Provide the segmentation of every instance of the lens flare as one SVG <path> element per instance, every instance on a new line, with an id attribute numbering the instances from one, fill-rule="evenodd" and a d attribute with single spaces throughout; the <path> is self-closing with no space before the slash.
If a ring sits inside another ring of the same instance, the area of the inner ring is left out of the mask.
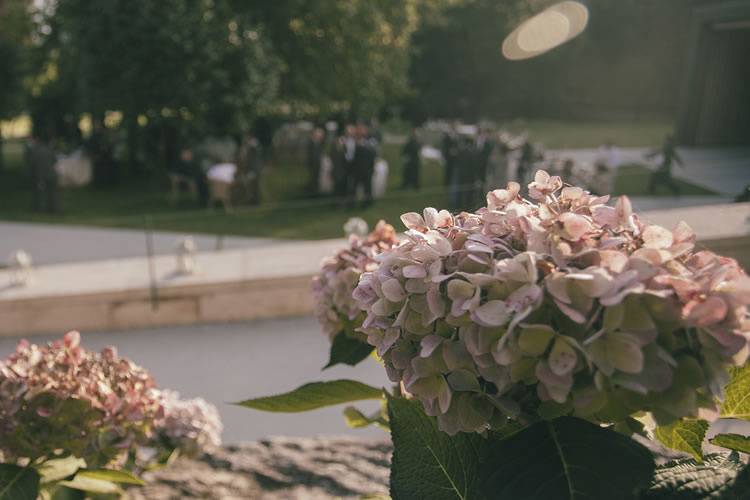
<path id="1" fill-rule="evenodd" d="M 559 46 L 575 37 L 584 31 L 588 22 L 589 13 L 587 8 L 578 1 L 564 1 L 551 6 L 520 24 L 504 41 L 502 47 L 502 53 L 507 59 L 514 60 L 526 59 L 540 55 Z"/>

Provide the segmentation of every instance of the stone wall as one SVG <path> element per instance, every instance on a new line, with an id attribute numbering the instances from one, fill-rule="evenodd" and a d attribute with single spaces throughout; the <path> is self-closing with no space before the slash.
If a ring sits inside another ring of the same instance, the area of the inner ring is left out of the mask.
<path id="1" fill-rule="evenodd" d="M 174 500 L 192 498 L 224 500 L 237 499 L 272 500 L 290 499 L 375 498 L 387 496 L 391 447 L 390 439 L 368 440 L 344 437 L 328 438 L 297 438 L 277 437 L 266 440 L 221 448 L 195 459 L 181 459 L 160 470 L 144 474 L 147 486 L 128 489 L 126 500 Z"/>

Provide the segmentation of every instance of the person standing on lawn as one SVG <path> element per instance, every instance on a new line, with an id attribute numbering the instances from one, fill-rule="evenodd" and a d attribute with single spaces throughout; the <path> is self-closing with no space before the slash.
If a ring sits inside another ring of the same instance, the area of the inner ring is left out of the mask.
<path id="1" fill-rule="evenodd" d="M 487 187 L 487 177 L 490 160 L 495 144 L 490 132 L 486 129 L 481 129 L 478 134 L 475 142 L 476 158 L 475 175 L 476 193 L 475 198 L 482 200 L 489 189 Z"/>
<path id="2" fill-rule="evenodd" d="M 657 169 L 651 175 L 648 188 L 649 195 L 654 195 L 659 185 L 664 185 L 670 189 L 675 196 L 679 197 L 681 193 L 679 185 L 673 177 L 671 172 L 672 164 L 676 162 L 679 165 L 684 168 L 684 164 L 677 151 L 673 136 L 671 134 L 666 136 L 662 149 L 653 151 L 647 154 L 645 158 L 653 158 L 657 156 L 661 156 L 661 162 Z"/>
<path id="3" fill-rule="evenodd" d="M 93 121 L 93 130 L 87 144 L 87 151 L 91 159 L 93 170 L 93 183 L 95 187 L 111 187 L 117 184 L 118 180 L 118 172 L 113 152 L 113 147 L 109 135 L 108 130 L 104 124 L 99 118 Z"/>
<path id="4" fill-rule="evenodd" d="M 50 144 L 49 136 L 45 133 L 34 133 L 26 151 L 26 161 L 30 170 L 33 184 L 33 208 L 37 211 L 55 213 L 59 211 L 58 177 L 55 168 L 57 159 L 55 153 Z"/>
<path id="5" fill-rule="evenodd" d="M 201 208 L 205 208 L 208 204 L 208 182 L 205 173 L 200 164 L 195 157 L 194 152 L 190 146 L 185 146 L 180 149 L 179 157 L 172 171 L 177 174 L 195 182 L 196 193 L 198 197 L 198 203 Z"/>
<path id="6" fill-rule="evenodd" d="M 247 132 L 244 140 L 239 149 L 237 161 L 237 169 L 234 183 L 236 188 L 240 191 L 240 199 L 254 205 L 260 204 L 261 200 L 261 175 L 263 167 L 263 159 L 261 146 L 253 132 Z"/>
<path id="7" fill-rule="evenodd" d="M 455 211 L 461 211 L 474 209 L 476 188 L 476 184 L 478 177 L 478 167 L 476 142 L 473 137 L 466 135 L 458 137 L 458 151 L 456 159 L 456 165 L 453 174 L 450 191 L 452 204 Z"/>
<path id="8" fill-rule="evenodd" d="M 531 140 L 526 139 L 523 144 L 517 168 L 517 181 L 521 186 L 525 186 L 527 183 L 528 176 L 536 159 L 536 155 L 533 146 L 530 141 Z"/>
<path id="9" fill-rule="evenodd" d="M 408 189 L 419 190 L 420 164 L 420 154 L 422 146 L 418 137 L 417 128 L 412 128 L 409 138 L 402 150 L 402 155 L 404 159 L 404 167 L 402 189 Z"/>
<path id="10" fill-rule="evenodd" d="M 332 163 L 333 193 L 337 200 L 337 204 L 341 206 L 343 205 L 347 195 L 347 189 L 349 164 L 347 158 L 346 135 L 341 135 L 335 139 L 331 145 L 329 153 Z"/>
<path id="11" fill-rule="evenodd" d="M 441 150 L 444 162 L 445 171 L 444 172 L 444 186 L 449 187 L 453 184 L 454 175 L 457 165 L 457 161 L 459 153 L 459 140 L 456 123 L 452 123 L 449 130 L 445 134 L 442 139 Z"/>
<path id="12" fill-rule="evenodd" d="M 325 133 L 322 128 L 316 127 L 312 132 L 307 145 L 306 164 L 308 169 L 309 179 L 307 193 L 312 196 L 319 196 L 319 181 L 323 155 Z"/>
<path id="13" fill-rule="evenodd" d="M 368 128 L 364 124 L 360 124 L 356 129 L 356 143 L 353 160 L 353 177 L 349 188 L 350 206 L 354 206 L 357 196 L 357 191 L 361 186 L 363 193 L 363 207 L 365 208 L 371 205 L 373 200 L 372 191 L 372 180 L 377 152 L 377 142 L 374 138 L 370 136 Z"/>

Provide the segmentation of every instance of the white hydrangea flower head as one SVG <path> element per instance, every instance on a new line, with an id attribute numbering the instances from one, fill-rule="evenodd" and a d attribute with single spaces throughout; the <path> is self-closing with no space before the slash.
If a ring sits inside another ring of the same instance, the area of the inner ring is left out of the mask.
<path id="1" fill-rule="evenodd" d="M 172 448 L 179 450 L 181 454 L 192 457 L 196 456 L 205 451 L 221 445 L 221 433 L 223 429 L 223 425 L 216 407 L 201 398 L 181 399 L 179 393 L 169 390 L 160 391 L 161 401 L 164 408 L 164 416 L 156 424 L 155 433 L 158 439 L 165 439 Z"/>

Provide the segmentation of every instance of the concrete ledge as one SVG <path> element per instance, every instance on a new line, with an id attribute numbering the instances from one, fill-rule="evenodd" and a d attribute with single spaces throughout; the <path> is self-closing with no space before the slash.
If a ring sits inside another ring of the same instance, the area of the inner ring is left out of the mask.
<path id="1" fill-rule="evenodd" d="M 304 315 L 312 311 L 312 298 L 309 292 L 312 273 L 300 276 L 272 279 L 249 280 L 232 283 L 178 286 L 158 289 L 158 293 L 152 297 L 149 289 L 96 293 L 81 295 L 60 295 L 12 300 L 0 300 L 0 336 L 39 334 L 66 331 L 72 329 L 96 331 L 119 330 L 186 324 L 225 322 Z"/>
<path id="2" fill-rule="evenodd" d="M 154 280 L 150 280 L 148 260 L 144 258 L 45 266 L 34 270 L 34 283 L 25 287 L 2 286 L 10 281 L 10 271 L 0 271 L 0 336 L 58 333 L 71 329 L 98 331 L 131 329 L 184 324 L 223 322 L 304 315 L 312 311 L 310 280 L 317 271 L 321 260 L 345 244 L 343 240 L 326 240 L 313 242 L 293 242 L 261 248 L 199 254 L 196 259 L 200 269 L 197 274 L 185 276 L 175 274 L 175 259 L 172 255 L 153 258 Z"/>
<path id="3" fill-rule="evenodd" d="M 320 261 L 345 245 L 344 239 L 291 242 L 257 248 L 198 254 L 196 258 L 200 270 L 197 274 L 185 276 L 175 274 L 175 256 L 160 256 L 153 259 L 153 280 L 150 276 L 148 259 L 141 258 L 44 266 L 35 270 L 35 283 L 26 287 L 9 287 L 9 271 L 0 271 L 0 336 L 59 333 L 72 329 L 95 331 L 120 330 L 187 324 L 226 322 L 304 315 L 312 313 L 310 279 L 318 270 Z M 642 212 L 642 219 L 672 228 L 681 220 L 688 222 L 698 234 L 699 245 L 738 260 L 746 269 L 750 269 L 750 203 Z"/>

